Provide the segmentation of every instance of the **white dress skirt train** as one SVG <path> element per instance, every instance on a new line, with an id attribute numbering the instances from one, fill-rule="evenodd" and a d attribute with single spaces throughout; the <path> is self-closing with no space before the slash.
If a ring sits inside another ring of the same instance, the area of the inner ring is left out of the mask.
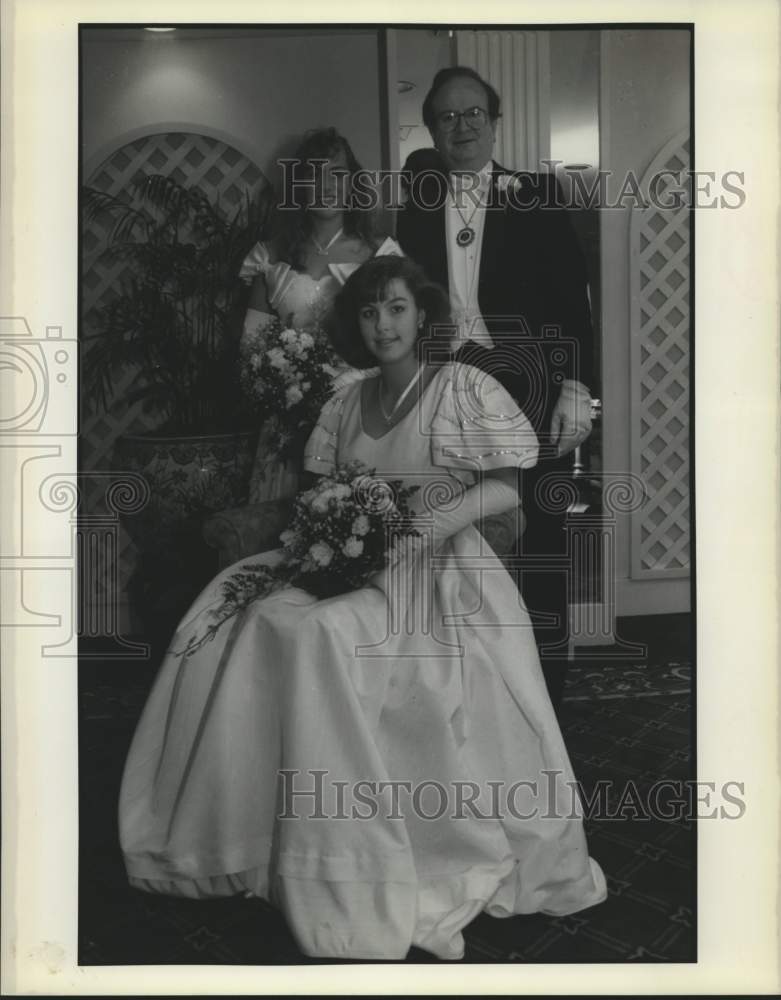
<path id="1" fill-rule="evenodd" d="M 203 631 L 205 611 L 219 601 L 221 583 L 236 567 L 225 570 L 201 594 L 177 629 L 136 731 L 125 768 L 120 800 L 120 838 L 130 882 L 139 889 L 199 899 L 246 893 L 267 899 L 281 910 L 302 951 L 312 957 L 402 959 L 413 944 L 447 960 L 464 956 L 463 929 L 481 910 L 498 917 L 539 912 L 563 916 L 605 899 L 605 877 L 588 852 L 572 768 L 544 683 L 529 617 L 514 583 L 474 526 L 468 526 L 447 540 L 438 554 L 426 611 L 417 611 L 415 628 L 397 627 L 384 594 L 372 586 L 321 601 L 294 587 L 257 601 L 186 660 L 176 655 L 194 632 Z M 507 436 L 496 448 L 496 415 L 526 420 L 493 379 L 480 404 L 486 416 L 480 441 L 465 429 L 459 408 L 476 370 L 448 364 L 429 383 L 418 407 L 379 441 L 363 433 L 360 383 L 350 386 L 327 406 L 308 447 L 306 465 L 321 473 L 347 459 L 360 459 L 388 476 L 416 483 L 474 479 L 475 461 L 485 469 L 508 464 Z M 533 460 L 527 424 L 514 452 L 520 465 Z M 277 551 L 244 561 L 276 561 Z"/>

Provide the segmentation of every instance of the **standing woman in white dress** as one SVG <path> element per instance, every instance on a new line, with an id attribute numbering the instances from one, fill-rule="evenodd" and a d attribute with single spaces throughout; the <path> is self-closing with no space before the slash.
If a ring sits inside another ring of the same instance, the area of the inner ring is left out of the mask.
<path id="1" fill-rule="evenodd" d="M 334 298 L 350 274 L 372 256 L 403 253 L 395 240 L 377 233 L 375 211 L 359 204 L 352 194 L 356 176 L 362 169 L 346 139 L 332 127 L 308 132 L 285 167 L 283 201 L 275 216 L 269 239 L 257 243 L 244 260 L 239 276 L 252 286 L 244 325 L 243 344 L 250 345 L 253 337 L 276 318 L 283 323 L 322 337 Z M 262 432 L 250 489 L 250 503 L 295 494 L 299 480 L 295 471 L 280 464 L 267 452 Z M 334 382 L 335 390 L 360 375 L 345 364 Z"/>
<path id="2" fill-rule="evenodd" d="M 464 956 L 463 930 L 482 910 L 497 918 L 539 912 L 559 916 L 593 906 L 606 898 L 605 876 L 588 852 L 574 777 L 542 674 L 529 615 L 509 574 L 476 529 L 474 520 L 518 506 L 517 470 L 535 464 L 538 444 L 530 423 L 498 381 L 473 367 L 448 361 L 428 364 L 419 343 L 447 322 L 446 298 L 408 258 L 390 256 L 366 263 L 349 279 L 336 304 L 337 341 L 348 361 L 364 368 L 378 364 L 379 374 L 344 386 L 326 405 L 304 453 L 308 471 L 327 475 L 339 464 L 358 459 L 385 477 L 421 487 L 413 500 L 429 517 L 436 564 L 415 555 L 407 580 L 417 580 L 417 600 L 403 608 L 405 627 L 393 628 L 396 572 L 382 571 L 370 585 L 322 600 L 292 585 L 255 601 L 186 659 L 169 651 L 148 699 L 129 752 L 120 795 L 120 837 L 130 883 L 138 889 L 193 898 L 261 896 L 281 909 L 302 952 L 313 957 L 402 960 L 414 944 L 445 960 Z M 235 565 L 214 579 L 179 624 L 171 650 L 182 650 L 205 626 Z M 259 556 L 272 566 L 279 554 Z"/>

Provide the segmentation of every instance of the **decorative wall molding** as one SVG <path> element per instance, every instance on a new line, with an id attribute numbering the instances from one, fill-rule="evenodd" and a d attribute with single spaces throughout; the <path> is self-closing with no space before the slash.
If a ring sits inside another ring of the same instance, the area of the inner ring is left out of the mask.
<path id="1" fill-rule="evenodd" d="M 153 129 L 147 124 L 123 132 L 112 137 L 110 141 L 99 146 L 84 160 L 82 174 L 85 184 L 97 173 L 100 166 L 110 159 L 119 150 L 134 143 L 140 139 L 145 139 L 151 136 L 178 133 L 201 136 L 207 139 L 211 139 L 239 152 L 250 162 L 257 165 L 264 161 L 264 152 L 246 139 L 228 131 L 185 120 L 155 122 Z"/>
<path id="2" fill-rule="evenodd" d="M 665 196 L 665 185 L 674 191 L 680 188 L 674 176 L 667 176 L 657 190 L 656 204 L 633 210 L 630 227 L 630 291 L 631 345 L 630 368 L 631 416 L 630 452 L 631 471 L 643 480 L 649 498 L 642 511 L 632 516 L 631 575 L 632 580 L 671 579 L 690 576 L 691 533 L 689 493 L 689 446 L 690 266 L 689 205 L 662 210 L 657 205 L 675 201 L 670 195 Z M 676 176 L 689 168 L 689 131 L 675 135 L 652 160 L 640 185 L 646 191 L 651 178 L 667 170 Z"/>

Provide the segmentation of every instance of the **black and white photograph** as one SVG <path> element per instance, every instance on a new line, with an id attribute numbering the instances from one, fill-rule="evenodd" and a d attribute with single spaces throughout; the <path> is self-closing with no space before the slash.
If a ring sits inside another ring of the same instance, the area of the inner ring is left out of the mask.
<path id="1" fill-rule="evenodd" d="M 719 498 L 695 471 L 729 459 L 701 436 L 713 430 L 712 326 L 701 326 L 702 261 L 714 260 L 700 224 L 735 226 L 753 195 L 747 162 L 706 160 L 698 138 L 714 125 L 714 107 L 698 99 L 697 24 L 693 21 L 359 22 L 186 21 L 168 21 L 81 20 L 75 26 L 74 132 L 78 182 L 68 219 L 75 315 L 35 327 L 21 308 L 3 309 L 3 375 L 17 401 L 5 425 L 16 434 L 21 488 L 69 531 L 68 566 L 31 540 L 24 500 L 11 527 L 21 540 L 2 567 L 19 573 L 15 626 L 63 623 L 32 598 L 44 572 L 72 617 L 70 635 L 48 634 L 40 652 L 48 666 L 73 658 L 76 760 L 61 799 L 77 809 L 77 853 L 68 876 L 76 922 L 73 955 L 54 938 L 35 957 L 58 968 L 66 955 L 85 971 L 204 968 L 338 974 L 334 966 L 426 967 L 427 980 L 474 964 L 543 975 L 570 967 L 653 968 L 667 987 L 712 956 L 713 830 L 744 832 L 758 814 L 751 740 L 733 768 L 713 767 L 712 616 L 700 608 L 723 565 L 704 514 Z M 746 639 L 745 689 L 733 709 L 745 711 L 768 665 Z M 56 455 L 74 460 L 69 478 L 31 460 Z M 66 381 L 74 412 L 49 405 Z M 746 282 L 725 252 L 724 281 Z"/>
<path id="2" fill-rule="evenodd" d="M 80 673 L 80 962 L 289 963 L 321 961 L 686 962 L 696 961 L 691 466 L 691 28 L 201 27 L 84 27 L 81 33 L 82 417 L 79 454 L 88 517 L 119 511 L 110 549 L 84 534 L 93 561 L 81 563 L 85 608 Z M 102 567 L 118 591 L 110 594 L 83 574 Z M 386 537 L 400 512 L 399 538 Z"/>

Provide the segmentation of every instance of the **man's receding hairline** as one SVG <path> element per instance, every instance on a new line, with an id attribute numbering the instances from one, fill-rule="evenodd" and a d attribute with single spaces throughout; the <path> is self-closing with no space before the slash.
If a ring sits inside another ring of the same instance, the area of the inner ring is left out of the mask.
<path id="1" fill-rule="evenodd" d="M 480 87 L 483 91 L 487 101 L 490 105 L 490 95 L 486 83 L 481 79 L 464 72 L 457 72 L 447 78 L 431 93 L 430 100 L 433 109 L 433 105 L 440 92 L 449 84 L 456 80 L 463 80 L 471 82 Z"/>

